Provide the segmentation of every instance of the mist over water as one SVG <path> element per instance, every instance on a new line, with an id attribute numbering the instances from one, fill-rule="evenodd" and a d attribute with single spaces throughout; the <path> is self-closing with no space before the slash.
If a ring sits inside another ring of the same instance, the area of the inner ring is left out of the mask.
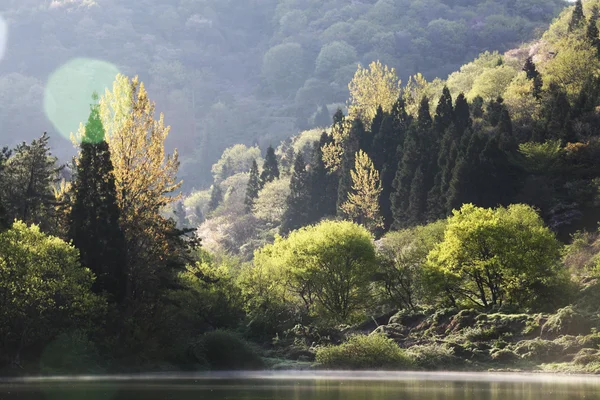
<path id="1" fill-rule="evenodd" d="M 0 381 L 0 398 L 23 399 L 31 400 L 44 399 L 68 399 L 85 398 L 91 400 L 108 399 L 112 400 L 129 399 L 137 400 L 180 399 L 184 400 L 201 399 L 215 400 L 220 399 L 256 399 L 271 400 L 300 399 L 329 400 L 338 399 L 353 400 L 374 399 L 378 400 L 405 399 L 423 400 L 428 399 L 474 399 L 514 400 L 540 398 L 547 400 L 585 399 L 600 399 L 600 378 L 589 376 L 572 376 L 537 374 L 452 373 L 400 372 L 351 372 L 347 371 L 327 372 L 288 371 L 284 372 L 237 372 L 93 376 L 5 379 Z"/>

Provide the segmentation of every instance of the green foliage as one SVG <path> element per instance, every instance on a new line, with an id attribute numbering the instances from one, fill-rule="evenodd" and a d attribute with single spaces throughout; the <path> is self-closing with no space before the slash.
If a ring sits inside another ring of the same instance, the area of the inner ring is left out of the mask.
<path id="1" fill-rule="evenodd" d="M 246 211 L 251 211 L 253 207 L 255 200 L 258 196 L 261 186 L 258 168 L 258 164 L 253 160 L 250 171 L 248 183 L 246 190 L 245 200 L 244 202 L 246 206 Z"/>
<path id="2" fill-rule="evenodd" d="M 0 316 L 0 335 L 3 345 L 2 352 L 5 362 L 18 361 L 20 354 L 33 347 L 42 346 L 55 335 L 70 328 L 91 329 L 91 321 L 93 317 L 100 318 L 104 310 L 105 302 L 90 291 L 94 278 L 90 270 L 79 265 L 79 253 L 75 248 L 58 238 L 43 234 L 37 226 L 28 227 L 22 222 L 15 222 L 12 228 L 0 234 L 0 291 L 4 293 Z"/>
<path id="3" fill-rule="evenodd" d="M 412 365 L 412 361 L 405 351 L 398 346 L 393 340 L 381 335 L 373 334 L 366 336 L 358 335 L 350 337 L 348 341 L 338 346 L 333 346 L 321 347 L 317 349 L 316 357 L 316 361 L 325 368 L 334 369 L 346 369 L 395 370 L 410 369 Z"/>
<path id="4" fill-rule="evenodd" d="M 294 162 L 294 167 L 290 182 L 289 191 L 290 192 L 286 200 L 285 210 L 282 216 L 280 231 L 283 235 L 307 225 L 310 221 L 310 215 L 309 208 L 313 200 L 311 194 L 311 187 L 310 176 L 306 169 L 306 165 L 303 155 L 299 153 Z"/>
<path id="5" fill-rule="evenodd" d="M 583 314 L 571 306 L 560 309 L 554 314 L 548 318 L 547 322 L 542 326 L 542 337 L 547 338 L 554 338 L 563 335 L 584 335 L 589 333 L 592 325 L 589 316 Z"/>
<path id="6" fill-rule="evenodd" d="M 299 43 L 291 43 L 280 44 L 273 47 L 266 52 L 263 58 L 262 71 L 263 76 L 269 87 L 277 94 L 285 96 L 295 92 L 302 84 L 306 78 L 307 74 L 307 66 L 303 48 Z"/>
<path id="7" fill-rule="evenodd" d="M 274 148 L 270 145 L 267 150 L 263 167 L 260 177 L 260 181 L 261 187 L 267 183 L 279 178 L 280 174 L 278 163 L 278 161 L 276 157 Z"/>
<path id="8" fill-rule="evenodd" d="M 339 322 L 350 322 L 362 316 L 369 297 L 369 281 L 375 270 L 375 252 L 370 234 L 364 228 L 349 222 L 338 222 L 326 221 L 314 226 L 309 226 L 293 232 L 286 239 L 278 237 L 273 245 L 268 245 L 256 252 L 254 263 L 257 270 L 268 276 L 275 282 L 280 279 L 287 283 L 286 287 L 275 287 L 266 289 L 281 292 L 276 297 L 301 300 L 306 306 L 308 312 L 316 315 L 321 319 Z"/>
<path id="9" fill-rule="evenodd" d="M 480 208 L 467 204 L 453 214 L 449 220 L 444 239 L 428 256 L 432 267 L 459 279 L 460 283 L 456 288 L 456 292 L 467 301 L 479 306 L 488 307 L 510 302 L 523 306 L 535 305 L 548 300 L 553 286 L 563 284 L 568 279 L 558 262 L 560 251 L 560 245 L 553 234 L 544 224 L 542 220 L 531 207 L 524 205 L 514 205 L 507 208 L 487 209 Z"/>
<path id="10" fill-rule="evenodd" d="M 220 182 L 238 173 L 248 172 L 251 169 L 253 161 L 258 163 L 262 160 L 259 147 L 249 147 L 239 144 L 226 149 L 219 160 L 211 167 L 215 182 Z"/>
<path id="11" fill-rule="evenodd" d="M 96 276 L 93 289 L 98 293 L 106 292 L 112 296 L 113 300 L 119 303 L 125 299 L 127 283 L 126 263 L 127 259 L 125 238 L 120 226 L 120 212 L 118 208 L 115 181 L 109 147 L 104 138 L 104 131 L 99 113 L 99 106 L 93 104 L 89 119 L 85 127 L 85 135 L 80 146 L 80 154 L 77 164 L 76 178 L 72 188 L 74 199 L 69 218 L 69 236 L 80 253 L 82 264 L 89 268 Z"/>
<path id="12" fill-rule="evenodd" d="M 268 183 L 262 188 L 258 194 L 258 198 L 254 201 L 253 214 L 258 218 L 272 224 L 279 224 L 282 220 L 286 210 L 287 202 L 290 192 L 290 180 L 287 178 L 281 178 Z"/>
<path id="13" fill-rule="evenodd" d="M 263 361 L 255 348 L 236 334 L 230 331 L 216 330 L 218 331 L 208 332 L 201 336 L 195 346 L 194 352 L 197 358 L 204 359 L 209 363 L 211 370 L 247 370 L 262 369 L 264 365 Z"/>
<path id="14" fill-rule="evenodd" d="M 427 302 L 435 296 L 433 288 L 428 286 L 432 277 L 427 274 L 425 268 L 428 254 L 443 238 L 446 225 L 445 221 L 441 220 L 432 224 L 389 233 L 378 242 L 378 252 L 380 259 L 380 269 L 379 273 L 381 289 L 393 307 L 399 307 L 409 309 L 413 309 Z"/>
<path id="15" fill-rule="evenodd" d="M 87 334 L 81 331 L 73 331 L 59 334 L 45 349 L 41 356 L 40 365 L 40 371 L 44 374 L 52 375 L 69 374 L 94 373 L 102 373 L 105 369 L 105 363 L 96 345 L 90 341 Z"/>

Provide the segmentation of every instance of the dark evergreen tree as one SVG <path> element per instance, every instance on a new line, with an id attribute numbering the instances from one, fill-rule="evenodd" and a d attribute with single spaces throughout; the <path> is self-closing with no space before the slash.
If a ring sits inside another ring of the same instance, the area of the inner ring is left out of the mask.
<path id="1" fill-rule="evenodd" d="M 450 182 L 447 199 L 447 204 L 448 210 L 459 209 L 463 204 L 467 203 L 480 204 L 480 189 L 482 180 L 488 179 L 488 177 L 483 176 L 481 172 L 481 165 L 479 160 L 479 156 L 484 149 L 487 143 L 486 135 L 476 132 L 470 135 L 469 143 L 465 153 L 458 152 L 457 162 L 452 174 L 452 178 Z"/>
<path id="2" fill-rule="evenodd" d="M 214 183 L 211 188 L 210 198 L 208 204 L 207 209 L 209 213 L 217 209 L 217 208 L 221 203 L 223 200 L 223 194 L 220 185 L 216 183 Z"/>
<path id="3" fill-rule="evenodd" d="M 337 203 L 338 216 L 343 214 L 340 208 L 346 201 L 349 193 L 352 187 L 351 171 L 355 168 L 355 158 L 356 154 L 360 148 L 360 138 L 365 132 L 364 126 L 360 119 L 356 118 L 353 122 L 348 136 L 343 144 L 343 153 L 342 160 L 339 171 L 339 181 Z"/>
<path id="4" fill-rule="evenodd" d="M 524 65 L 523 69 L 526 73 L 527 78 L 533 81 L 533 96 L 537 99 L 541 99 L 541 96 L 543 84 L 542 76 L 537 70 L 535 63 L 533 61 L 532 57 L 528 57 Z"/>
<path id="5" fill-rule="evenodd" d="M 57 165 L 57 158 L 52 156 L 49 145 L 49 136 L 45 133 L 38 139 L 34 140 L 30 143 L 23 143 L 17 146 L 12 153 L 10 160 L 5 167 L 1 190 L 9 221 L 18 219 L 29 224 L 37 224 L 46 232 L 50 231 L 54 223 L 53 215 L 55 199 L 52 185 L 58 181 L 59 174 L 63 167 Z"/>
<path id="6" fill-rule="evenodd" d="M 253 160 L 252 162 L 248 184 L 246 190 L 245 199 L 244 203 L 246 207 L 246 212 L 251 212 L 254 205 L 255 200 L 258 196 L 261 187 L 257 161 Z"/>
<path id="7" fill-rule="evenodd" d="M 319 110 L 315 117 L 314 125 L 317 127 L 325 128 L 330 126 L 332 121 L 331 118 L 329 111 L 325 105 L 323 105 Z"/>
<path id="8" fill-rule="evenodd" d="M 583 10 L 582 0 L 576 0 L 574 9 L 571 18 L 569 22 L 568 29 L 569 32 L 573 32 L 584 27 L 586 22 L 585 16 Z"/>
<path id="9" fill-rule="evenodd" d="M 287 199 L 286 204 L 286 209 L 282 218 L 282 222 L 280 228 L 280 233 L 283 235 L 307 225 L 311 222 L 309 211 L 312 208 L 310 190 L 311 192 L 311 181 L 310 176 L 306 168 L 306 163 L 301 153 L 299 153 L 295 160 L 293 173 L 290 182 L 290 194 Z"/>
<path id="10" fill-rule="evenodd" d="M 440 98 L 436 109 L 436 113 L 434 121 L 434 127 L 440 136 L 448 129 L 453 122 L 455 116 L 452 97 L 448 88 L 446 86 L 443 88 L 443 92 Z"/>
<path id="11" fill-rule="evenodd" d="M 471 104 L 471 115 L 475 118 L 483 118 L 484 114 L 483 105 L 484 107 L 484 99 L 480 96 L 476 96 L 473 100 Z"/>
<path id="12" fill-rule="evenodd" d="M 512 123 L 508 109 L 505 107 L 502 109 L 498 126 L 499 140 L 499 144 L 503 151 L 513 151 L 517 149 L 517 141 L 513 133 Z"/>
<path id="13" fill-rule="evenodd" d="M 391 113 L 383 115 L 383 119 L 374 138 L 371 157 L 375 167 L 380 173 L 382 185 L 382 193 L 380 197 L 380 211 L 384 221 L 384 231 L 389 230 L 393 222 L 393 217 L 390 198 L 393 191 L 393 183 L 403 151 L 403 145 L 406 135 L 407 128 L 411 122 L 410 116 L 406 113 L 404 100 L 400 97 L 392 108 Z"/>
<path id="14" fill-rule="evenodd" d="M 468 103 L 464 95 L 465 94 L 460 93 L 456 100 L 454 111 L 455 139 L 460 139 L 467 129 L 471 129 L 472 123 L 471 115 Z"/>
<path id="15" fill-rule="evenodd" d="M 425 184 L 425 177 L 420 166 L 416 170 L 411 182 L 408 203 L 408 207 L 406 215 L 407 217 L 407 225 L 412 226 L 421 224 L 425 221 L 426 203 L 427 190 Z"/>
<path id="16" fill-rule="evenodd" d="M 563 143 L 570 142 L 575 142 L 576 140 L 572 127 L 571 112 L 571 107 L 569 101 L 565 92 L 556 86 L 552 86 L 549 90 L 550 93 L 549 102 L 546 106 L 544 114 L 546 122 L 546 138 L 555 139 L 560 139 Z"/>
<path id="17" fill-rule="evenodd" d="M 496 127 L 500 121 L 501 115 L 504 108 L 502 97 L 498 97 L 496 100 L 492 100 L 487 104 L 486 111 L 484 117 L 486 122 L 493 127 Z"/>
<path id="18" fill-rule="evenodd" d="M 260 180 L 261 188 L 265 184 L 279 178 L 280 174 L 277 158 L 275 154 L 275 149 L 270 145 L 267 150 L 263 166 L 263 169 L 260 176 Z"/>
<path id="19" fill-rule="evenodd" d="M 402 158 L 400 162 L 392 185 L 393 191 L 390 196 L 394 228 L 401 228 L 425 221 L 426 213 L 419 211 L 426 208 L 426 195 L 432 187 L 435 174 L 430 168 L 429 160 L 430 156 L 427 152 L 436 144 L 432 144 L 432 120 L 429 111 L 429 104 L 427 99 L 423 97 L 419 109 L 417 119 L 411 124 L 403 146 Z M 416 172 L 420 168 L 423 178 L 414 182 L 423 182 L 422 186 L 412 191 L 412 185 Z M 422 204 L 410 204 L 411 200 L 415 202 L 417 198 L 421 199 Z"/>
<path id="20" fill-rule="evenodd" d="M 310 174 L 310 197 L 312 200 L 311 205 L 309 205 L 310 223 L 317 222 L 325 217 L 336 216 L 337 192 L 337 178 L 334 174 L 329 174 L 323 160 L 323 156 L 322 147 L 330 141 L 330 136 L 323 132 L 319 142 L 315 142 L 312 153 L 311 158 L 309 176 Z"/>
<path id="21" fill-rule="evenodd" d="M 125 299 L 127 283 L 126 258 L 126 244 L 124 235 L 119 223 L 120 213 L 118 205 L 115 182 L 108 144 L 104 139 L 104 130 L 100 118 L 98 105 L 94 105 L 85 128 L 85 134 L 82 140 L 73 189 L 74 200 L 69 217 L 69 235 L 75 246 L 79 249 L 82 265 L 89 268 L 96 276 L 93 289 L 98 293 L 108 292 L 118 304 Z"/>
<path id="22" fill-rule="evenodd" d="M 598 27 L 599 10 L 598 6 L 594 5 L 592 11 L 588 24 L 586 32 L 586 36 L 589 42 L 593 45 L 597 52 L 597 55 L 600 56 L 600 33 Z"/>

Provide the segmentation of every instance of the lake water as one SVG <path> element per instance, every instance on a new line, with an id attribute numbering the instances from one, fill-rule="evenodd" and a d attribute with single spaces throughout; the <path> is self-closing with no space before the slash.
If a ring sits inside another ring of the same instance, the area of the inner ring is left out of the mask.
<path id="1" fill-rule="evenodd" d="M 454 400 L 547 400 L 600 399 L 600 379 L 592 376 L 569 376 L 530 374 L 396 373 L 372 372 L 361 373 L 349 372 L 321 373 L 309 372 L 206 374 L 194 375 L 190 374 L 100 377 L 56 378 L 9 380 L 0 380 L 0 400 L 12 399 L 17 400 L 223 400 L 427 400 L 447 399 Z"/>

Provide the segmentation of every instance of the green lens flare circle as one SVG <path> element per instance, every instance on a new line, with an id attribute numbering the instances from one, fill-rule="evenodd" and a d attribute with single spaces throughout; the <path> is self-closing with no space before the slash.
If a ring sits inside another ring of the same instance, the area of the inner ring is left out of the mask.
<path id="1" fill-rule="evenodd" d="M 101 97 L 107 89 L 111 89 L 114 81 L 119 72 L 118 68 L 113 64 L 100 60 L 84 58 L 78 58 L 69 61 L 51 74 L 46 85 L 44 99 L 45 114 L 59 133 L 68 140 L 72 133 L 76 133 L 81 123 L 85 124 L 90 114 L 90 105 L 94 102 L 91 97 L 95 91 Z"/>

